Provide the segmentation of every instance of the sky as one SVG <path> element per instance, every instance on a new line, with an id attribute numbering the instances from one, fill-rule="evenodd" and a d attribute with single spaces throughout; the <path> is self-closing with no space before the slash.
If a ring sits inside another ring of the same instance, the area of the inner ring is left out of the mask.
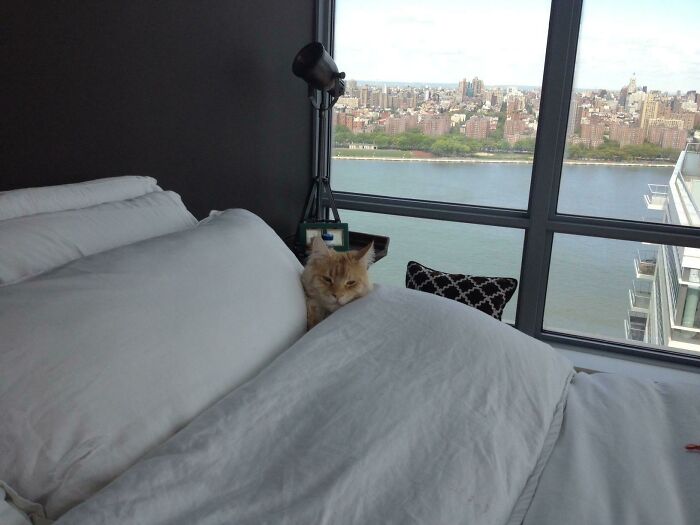
<path id="1" fill-rule="evenodd" d="M 336 0 L 335 61 L 350 79 L 371 81 L 456 84 L 460 79 L 478 76 L 488 85 L 537 86 L 541 85 L 550 9 L 550 0 L 439 0 Z M 584 0 L 575 77 L 575 89 L 602 88 L 617 90 L 627 83 L 634 72 L 638 85 L 669 92 L 700 89 L 700 0 L 588 0 Z"/>

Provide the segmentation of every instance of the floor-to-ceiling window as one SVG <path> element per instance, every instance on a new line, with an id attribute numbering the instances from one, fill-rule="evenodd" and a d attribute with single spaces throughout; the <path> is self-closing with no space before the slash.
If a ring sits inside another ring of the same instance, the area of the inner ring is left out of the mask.
<path id="1" fill-rule="evenodd" d="M 346 75 L 347 90 L 333 111 L 331 178 L 344 219 L 355 229 L 392 236 L 390 255 L 372 270 L 376 281 L 402 284 L 408 259 L 451 272 L 517 277 L 522 283 L 504 318 L 535 337 L 688 360 L 700 358 L 700 235 L 692 228 L 700 226 L 700 149 L 691 143 L 700 141 L 700 48 L 697 44 L 697 7 L 692 0 L 671 0 L 663 5 L 645 0 L 610 2 L 598 0 L 506 0 L 493 4 L 468 0 L 448 0 L 437 4 L 408 0 L 338 0 L 326 2 L 334 16 L 334 58 Z"/>

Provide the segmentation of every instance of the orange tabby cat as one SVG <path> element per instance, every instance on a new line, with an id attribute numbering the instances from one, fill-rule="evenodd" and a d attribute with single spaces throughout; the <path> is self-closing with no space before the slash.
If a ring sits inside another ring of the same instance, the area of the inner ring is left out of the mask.
<path id="1" fill-rule="evenodd" d="M 307 327 L 310 329 L 340 307 L 360 297 L 364 296 L 372 290 L 372 284 L 369 279 L 367 269 L 374 259 L 374 250 L 372 242 L 360 250 L 345 252 L 338 252 L 328 248 L 320 237 L 314 237 L 312 244 L 312 249 L 302 275 L 302 283 L 306 294 L 307 316 Z"/>

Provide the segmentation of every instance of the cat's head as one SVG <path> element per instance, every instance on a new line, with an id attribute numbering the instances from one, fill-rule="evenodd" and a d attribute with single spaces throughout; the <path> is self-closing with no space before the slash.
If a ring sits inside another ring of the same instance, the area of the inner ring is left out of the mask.
<path id="1" fill-rule="evenodd" d="M 359 250 L 340 252 L 328 248 L 320 237 L 314 237 L 312 244 L 312 249 L 304 270 L 302 279 L 307 295 L 317 300 L 329 311 L 333 311 L 357 298 L 364 296 L 371 291 L 372 285 L 368 273 L 368 267 L 374 260 L 373 242 Z"/>

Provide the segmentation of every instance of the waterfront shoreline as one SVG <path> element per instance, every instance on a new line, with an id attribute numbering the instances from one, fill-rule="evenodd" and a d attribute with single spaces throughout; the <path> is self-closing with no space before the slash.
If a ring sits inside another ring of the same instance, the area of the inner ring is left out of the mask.
<path id="1" fill-rule="evenodd" d="M 533 160 L 505 159 L 473 158 L 411 158 L 389 157 L 367 157 L 333 156 L 332 160 L 351 160 L 393 162 L 424 162 L 447 163 L 469 163 L 473 164 L 482 163 L 532 164 Z M 618 162 L 575 160 L 566 160 L 563 164 L 574 165 L 593 165 L 604 166 L 635 167 L 674 168 L 676 164 L 668 163 L 634 162 Z"/>

